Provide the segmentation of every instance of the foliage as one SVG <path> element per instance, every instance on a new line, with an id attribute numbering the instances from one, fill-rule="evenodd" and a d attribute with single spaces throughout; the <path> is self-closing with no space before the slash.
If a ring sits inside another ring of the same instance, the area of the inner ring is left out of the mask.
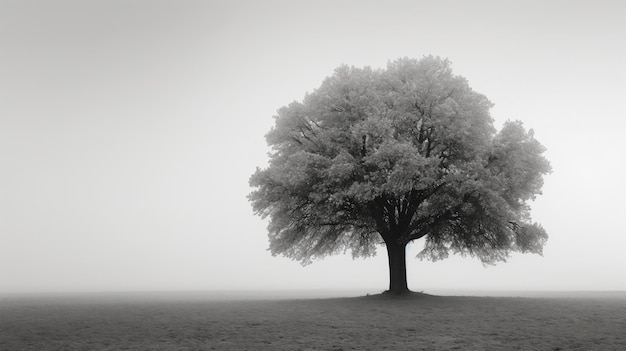
<path id="1" fill-rule="evenodd" d="M 520 122 L 508 122 L 497 133 L 489 113 L 492 103 L 484 96 L 472 90 L 465 79 L 452 73 L 449 61 L 430 56 L 417 60 L 404 58 L 389 63 L 386 69 L 378 70 L 341 66 L 313 92 L 306 95 L 302 102 L 294 102 L 278 110 L 275 125 L 265 137 L 271 147 L 269 167 L 255 171 L 249 181 L 254 190 L 249 196 L 255 213 L 269 218 L 270 252 L 299 260 L 305 264 L 326 255 L 348 250 L 356 257 L 373 255 L 378 244 L 405 246 L 410 241 L 425 237 L 425 248 L 418 256 L 435 260 L 447 257 L 450 252 L 471 255 L 488 264 L 505 259 L 511 251 L 540 253 L 548 235 L 540 225 L 531 221 L 527 202 L 540 193 L 544 175 L 550 171 L 550 165 L 542 155 L 544 148 Z"/>

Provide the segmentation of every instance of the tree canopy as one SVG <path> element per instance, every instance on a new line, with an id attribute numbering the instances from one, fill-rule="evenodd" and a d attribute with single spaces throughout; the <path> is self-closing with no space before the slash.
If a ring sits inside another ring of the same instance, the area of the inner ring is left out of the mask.
<path id="1" fill-rule="evenodd" d="M 278 110 L 274 126 L 265 137 L 271 148 L 268 168 L 256 170 L 249 180 L 254 189 L 248 197 L 256 214 L 269 218 L 268 232 L 271 252 L 298 260 L 305 264 L 324 256 L 349 250 L 355 258 L 374 255 L 379 244 L 386 244 L 390 260 L 390 290 L 405 290 L 406 278 L 394 285 L 393 274 L 406 276 L 404 269 L 404 256 L 406 243 L 425 237 L 424 248 L 418 257 L 439 260 L 453 253 L 477 257 L 486 265 L 505 260 L 512 250 L 540 254 L 548 236 L 543 228 L 531 220 L 528 202 L 541 192 L 544 174 L 550 172 L 550 164 L 542 155 L 545 149 L 519 121 L 507 121 L 499 132 L 495 130 L 489 111 L 493 105 L 485 96 L 472 90 L 465 78 L 453 74 L 449 60 L 428 56 L 419 60 L 404 58 L 389 62 L 385 70 L 341 66 L 314 91 L 306 95 L 302 102 L 294 102 Z"/>

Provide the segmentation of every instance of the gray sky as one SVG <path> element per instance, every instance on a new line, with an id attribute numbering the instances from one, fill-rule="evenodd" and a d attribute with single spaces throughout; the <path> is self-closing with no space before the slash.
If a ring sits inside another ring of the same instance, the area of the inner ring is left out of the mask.
<path id="1" fill-rule="evenodd" d="M 624 183 L 626 64 L 626 3 L 618 1 L 248 1 L 58 1 L 0 0 L 0 292 L 129 290 L 366 288 L 376 292 L 388 287 L 386 255 L 366 260 L 337 256 L 307 266 L 267 253 L 266 222 L 254 217 L 246 198 L 250 173 L 267 161 L 264 134 L 271 128 L 276 110 L 314 89 L 341 64 L 384 67 L 388 60 L 432 54 L 450 58 L 455 73 L 466 77 L 474 89 L 486 95 L 496 105 L 492 111 L 498 127 L 507 119 L 520 119 L 548 149 L 546 155 L 555 170 L 546 178 L 544 193 L 533 205 L 534 219 L 543 224 L 550 236 L 543 256 L 513 255 L 508 262 L 485 268 L 476 259 L 455 257 L 435 263 L 413 259 L 422 243 L 412 244 L 408 257 L 409 286 L 413 289 L 626 290 L 626 233 L 621 220 L 626 194 Z"/>

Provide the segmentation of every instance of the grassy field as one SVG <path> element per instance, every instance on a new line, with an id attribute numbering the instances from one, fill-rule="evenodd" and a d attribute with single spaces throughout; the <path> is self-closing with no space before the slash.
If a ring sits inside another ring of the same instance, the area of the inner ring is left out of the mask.
<path id="1" fill-rule="evenodd" d="M 620 350 L 626 350 L 626 295 L 622 294 L 539 298 L 535 297 L 490 297 L 434 296 L 422 295 L 409 298 L 392 299 L 379 295 L 345 298 L 273 300 L 229 300 L 223 296 L 217 299 L 199 295 L 136 295 L 76 296 L 7 296 L 0 298 L 0 350 L 315 350 Z"/>

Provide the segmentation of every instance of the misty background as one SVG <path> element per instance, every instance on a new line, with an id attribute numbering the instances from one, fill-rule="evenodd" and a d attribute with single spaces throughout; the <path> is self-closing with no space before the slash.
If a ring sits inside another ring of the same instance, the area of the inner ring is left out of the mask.
<path id="1" fill-rule="evenodd" d="M 272 257 L 267 250 L 266 221 L 254 216 L 247 200 L 249 175 L 268 161 L 264 135 L 271 128 L 276 110 L 313 90 L 341 64 L 384 67 L 389 60 L 433 54 L 450 59 L 455 74 L 466 77 L 471 87 L 496 103 L 491 113 L 498 128 L 508 119 L 521 119 L 545 147 L 554 172 L 546 177 L 542 196 L 532 203 L 533 219 L 542 224 L 550 236 L 543 256 L 513 255 L 508 261 L 486 269 L 477 259 L 457 257 L 434 263 L 415 259 L 422 241 L 411 244 L 407 255 L 409 288 L 419 291 L 433 289 L 512 290 L 626 290 L 626 234 L 621 220 L 626 194 L 624 182 L 626 67 L 626 3 L 611 1 L 225 1 L 67 1 L 0 0 L 0 293 L 23 292 L 284 289 L 363 289 L 377 293 L 387 288 L 387 258 L 383 251 L 376 258 L 351 260 L 350 255 L 330 257 L 306 267 L 282 257 Z"/>

